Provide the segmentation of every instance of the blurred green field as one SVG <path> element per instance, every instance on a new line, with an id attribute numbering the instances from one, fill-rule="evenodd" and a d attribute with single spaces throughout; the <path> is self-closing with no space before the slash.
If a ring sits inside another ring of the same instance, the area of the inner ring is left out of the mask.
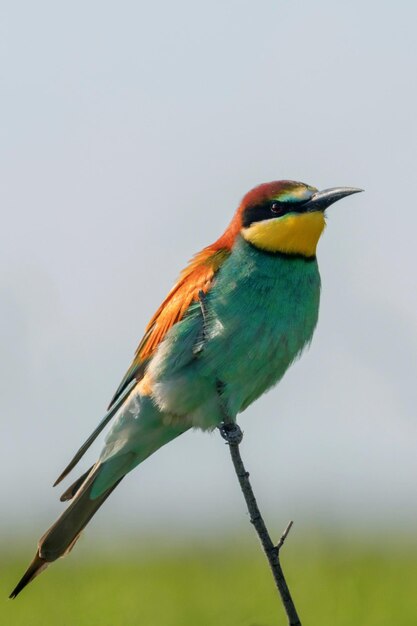
<path id="1" fill-rule="evenodd" d="M 199 546 L 194 543 L 187 547 L 179 546 L 166 550 L 153 550 L 151 545 L 137 550 L 134 544 L 118 558 L 98 552 L 96 557 L 90 552 L 87 557 L 75 553 L 51 567 L 14 601 L 5 599 L 27 564 L 29 554 L 12 555 L 9 548 L 0 565 L 1 584 L 0 623 L 5 626 L 212 626 L 260 626 L 285 625 L 286 621 L 263 556 L 257 548 L 256 542 L 251 536 L 250 547 L 243 544 Z M 319 541 L 297 542 L 290 538 L 282 554 L 283 565 L 304 626 L 417 626 L 417 547 L 394 546 L 389 539 L 372 544 L 362 541 L 343 542 L 324 537 Z"/>

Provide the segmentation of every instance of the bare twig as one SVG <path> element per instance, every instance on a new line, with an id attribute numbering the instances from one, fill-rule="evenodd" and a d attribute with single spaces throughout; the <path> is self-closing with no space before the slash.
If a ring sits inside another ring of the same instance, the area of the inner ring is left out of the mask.
<path id="1" fill-rule="evenodd" d="M 278 551 L 279 553 L 279 551 L 283 545 L 293 525 L 293 521 L 290 521 L 287 526 L 280 538 L 280 539 L 276 547 Z"/>
<path id="2" fill-rule="evenodd" d="M 280 564 L 279 553 L 291 529 L 293 522 L 289 522 L 280 539 L 276 546 L 273 544 L 259 509 L 257 503 L 252 487 L 249 480 L 249 474 L 246 470 L 240 454 L 239 445 L 243 437 L 243 434 L 238 425 L 230 421 L 225 421 L 220 429 L 221 434 L 228 444 L 232 460 L 247 506 L 250 516 L 251 522 L 254 526 L 259 538 L 268 561 L 288 619 L 289 626 L 302 626 L 300 621 Z"/>

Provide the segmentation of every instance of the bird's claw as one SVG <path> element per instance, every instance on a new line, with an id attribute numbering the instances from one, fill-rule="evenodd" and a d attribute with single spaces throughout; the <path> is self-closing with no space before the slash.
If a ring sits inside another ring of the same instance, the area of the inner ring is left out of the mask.
<path id="1" fill-rule="evenodd" d="M 236 445 L 240 444 L 243 438 L 243 433 L 239 426 L 235 423 L 222 423 L 219 427 L 220 433 L 223 438 L 229 445 L 232 444 Z"/>

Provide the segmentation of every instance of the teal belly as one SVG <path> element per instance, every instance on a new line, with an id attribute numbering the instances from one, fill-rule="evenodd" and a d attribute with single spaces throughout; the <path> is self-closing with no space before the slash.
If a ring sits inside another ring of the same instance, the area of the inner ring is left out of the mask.
<path id="1" fill-rule="evenodd" d="M 317 322 L 320 296 L 320 278 L 316 260 L 307 260 L 263 253 L 240 239 L 230 257 L 222 267 L 206 299 L 207 321 L 200 351 L 195 354 L 195 346 L 202 336 L 201 330 L 202 316 L 198 306 L 194 306 L 188 317 L 173 328 L 156 357 L 153 372 L 156 400 L 164 411 L 188 416 L 193 424 L 205 427 L 217 423 L 222 418 L 218 408 L 217 383 L 221 381 L 223 400 L 229 414 L 233 417 L 280 380 L 288 367 L 311 339 Z"/>

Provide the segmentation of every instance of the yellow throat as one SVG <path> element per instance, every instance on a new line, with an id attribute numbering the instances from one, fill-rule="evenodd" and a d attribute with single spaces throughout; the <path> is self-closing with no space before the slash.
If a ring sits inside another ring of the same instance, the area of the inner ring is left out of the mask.
<path id="1" fill-rule="evenodd" d="M 307 257 L 315 256 L 317 244 L 325 226 L 325 219 L 322 211 L 315 211 L 306 213 L 290 213 L 282 217 L 278 218 L 254 222 L 249 226 L 241 231 L 243 238 L 256 247 L 271 252 L 280 252 L 290 254 L 300 254 Z"/>

